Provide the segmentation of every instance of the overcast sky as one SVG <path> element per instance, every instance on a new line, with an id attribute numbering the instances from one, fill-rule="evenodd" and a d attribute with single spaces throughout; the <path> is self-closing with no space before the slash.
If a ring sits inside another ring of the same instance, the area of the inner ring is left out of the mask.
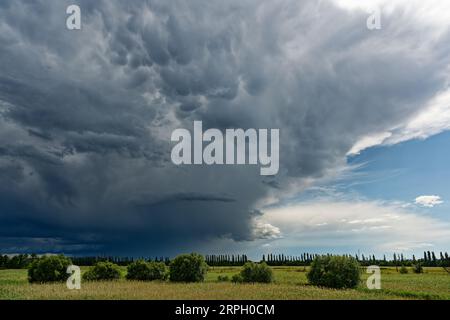
<path id="1" fill-rule="evenodd" d="M 450 169 L 450 86 L 450 3 L 446 1 L 307 1 L 290 0 L 268 1 L 179 1 L 1 0 L 0 13 L 0 252 L 62 252 L 71 254 L 170 255 L 188 251 L 207 253 L 247 253 L 256 257 L 265 252 L 298 253 L 305 251 L 318 252 L 419 253 L 424 250 L 449 250 L 450 238 Z M 280 170 L 276 176 L 262 177 L 257 166 L 175 166 L 170 159 L 172 131 L 177 128 L 192 128 L 194 120 L 203 120 L 203 128 L 280 128 Z M 74 3 L 81 7 L 82 30 L 66 30 L 66 7 Z M 365 22 L 376 9 L 381 9 L 381 30 L 369 30 Z"/>

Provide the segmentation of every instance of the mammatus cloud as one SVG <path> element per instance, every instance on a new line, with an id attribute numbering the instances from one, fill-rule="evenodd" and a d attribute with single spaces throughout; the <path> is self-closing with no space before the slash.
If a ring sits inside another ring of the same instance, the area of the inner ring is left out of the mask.
<path id="1" fill-rule="evenodd" d="M 267 2 L 255 1 L 132 1 L 29 1 L 5 0 L 0 3 L 0 240 L 0 246 L 10 251 L 27 251 L 114 252 L 131 254 L 164 253 L 187 250 L 195 243 L 225 238 L 240 241 L 279 236 L 276 224 L 255 224 L 260 204 L 275 201 L 320 179 L 333 177 L 345 167 L 347 154 L 361 139 L 382 133 L 384 138 L 375 139 L 375 144 L 383 143 L 388 131 L 393 138 L 399 128 L 412 128 L 408 137 L 414 137 L 426 126 L 436 123 L 426 110 L 448 89 L 450 41 L 447 19 L 422 19 L 414 10 L 424 6 L 419 2 L 403 2 L 383 14 L 383 29 L 373 32 L 366 29 L 367 11 L 343 6 L 333 1 L 285 0 Z M 202 120 L 205 128 L 280 128 L 280 171 L 276 177 L 261 177 L 256 167 L 219 168 L 206 166 L 176 167 L 170 161 L 170 134 L 174 128 L 190 128 L 194 120 Z M 65 28 L 66 6 L 77 3 L 82 9 L 82 31 L 70 31 Z M 442 130 L 447 124 L 445 120 L 423 136 Z M 450 5 L 441 3 L 441 15 L 447 15 Z M 423 120 L 414 122 L 424 112 Z"/>
<path id="2" fill-rule="evenodd" d="M 415 199 L 415 203 L 421 206 L 428 207 L 433 207 L 435 206 L 443 203 L 440 196 L 432 195 L 421 195 L 423 196 L 419 196 Z"/>

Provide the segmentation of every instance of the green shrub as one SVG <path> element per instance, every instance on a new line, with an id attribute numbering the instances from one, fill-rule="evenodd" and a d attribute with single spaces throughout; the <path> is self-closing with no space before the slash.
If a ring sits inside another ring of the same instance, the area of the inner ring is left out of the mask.
<path id="1" fill-rule="evenodd" d="M 243 281 L 243 279 L 241 275 L 240 274 L 236 274 L 232 276 L 231 281 L 236 284 L 237 283 L 242 283 Z"/>
<path id="2" fill-rule="evenodd" d="M 222 282 L 228 282 L 230 280 L 228 276 L 227 275 L 221 276 L 223 275 L 219 275 L 217 278 L 217 281 Z"/>
<path id="3" fill-rule="evenodd" d="M 352 257 L 342 256 L 318 256 L 312 261 L 310 270 L 307 275 L 308 281 L 314 285 L 335 288 L 353 288 L 357 286 L 360 280 L 360 271 L 358 261 Z"/>
<path id="4" fill-rule="evenodd" d="M 127 274 L 126 278 L 130 280 L 150 281 L 155 280 L 165 280 L 167 275 L 167 270 L 166 265 L 162 262 L 146 262 L 143 260 L 138 260 L 128 265 L 127 270 Z"/>
<path id="5" fill-rule="evenodd" d="M 67 269 L 72 263 L 70 259 L 62 255 L 56 256 L 44 256 L 38 259 L 37 258 L 33 261 L 29 267 L 28 272 L 28 281 L 31 283 L 62 282 L 67 280 L 70 275 L 66 273 Z"/>
<path id="6" fill-rule="evenodd" d="M 408 273 L 408 269 L 404 266 L 401 266 L 400 270 L 399 268 L 399 273 L 402 274 L 406 274 Z"/>
<path id="7" fill-rule="evenodd" d="M 195 253 L 190 254 L 185 254 L 177 256 L 170 264 L 170 281 L 179 282 L 199 282 L 203 281 L 207 272 L 208 266 L 205 261 L 203 256 Z"/>
<path id="8" fill-rule="evenodd" d="M 273 273 L 269 266 L 264 262 L 260 263 L 248 262 L 243 266 L 243 269 L 240 274 L 243 282 L 252 283 L 257 283 L 255 282 L 264 283 L 269 283 L 273 281 Z"/>
<path id="9" fill-rule="evenodd" d="M 99 262 L 83 274 L 83 279 L 89 281 L 111 280 L 115 280 L 120 278 L 120 271 L 119 266 L 115 264 L 110 262 Z"/>
<path id="10" fill-rule="evenodd" d="M 413 272 L 417 274 L 423 273 L 423 268 L 421 264 L 422 263 L 417 263 L 413 265 Z"/>

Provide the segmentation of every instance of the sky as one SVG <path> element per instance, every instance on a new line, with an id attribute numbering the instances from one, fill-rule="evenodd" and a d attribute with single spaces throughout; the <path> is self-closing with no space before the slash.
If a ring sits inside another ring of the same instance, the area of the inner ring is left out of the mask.
<path id="1" fill-rule="evenodd" d="M 3 0 L 0 6 L 0 251 L 6 253 L 30 252 L 81 255 L 108 254 L 134 256 L 170 256 L 194 250 L 205 254 L 244 253 L 255 259 L 268 252 L 298 255 L 303 252 L 318 252 L 419 255 L 424 250 L 448 251 L 450 242 L 449 188 L 450 138 L 450 3 L 439 1 L 351 1 L 331 0 L 223 1 L 139 0 L 128 3 L 124 1 L 52 0 Z M 171 160 L 171 133 L 178 128 L 193 128 L 193 121 L 202 121 L 204 129 L 251 128 L 275 128 L 280 130 L 279 171 L 275 176 L 261 176 L 257 166 L 175 165 Z M 66 8 L 74 3 L 81 8 L 81 30 L 66 29 Z M 368 29 L 367 20 L 378 11 L 381 29 Z"/>

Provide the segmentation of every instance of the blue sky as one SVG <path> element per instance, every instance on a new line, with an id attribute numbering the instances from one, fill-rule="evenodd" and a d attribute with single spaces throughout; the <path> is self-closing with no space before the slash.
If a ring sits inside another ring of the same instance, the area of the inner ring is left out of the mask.
<path id="1" fill-rule="evenodd" d="M 342 181 L 339 187 L 348 192 L 354 191 L 370 199 L 382 199 L 388 201 L 402 201 L 406 203 L 413 203 L 415 198 L 422 195 L 436 195 L 441 197 L 443 203 L 432 208 L 420 208 L 426 213 L 446 220 L 450 219 L 449 202 L 445 200 L 450 198 L 450 133 L 446 132 L 421 140 L 413 140 L 390 146 L 385 146 L 370 148 L 349 159 L 349 165 L 362 165 L 356 172 L 362 176 Z"/>

